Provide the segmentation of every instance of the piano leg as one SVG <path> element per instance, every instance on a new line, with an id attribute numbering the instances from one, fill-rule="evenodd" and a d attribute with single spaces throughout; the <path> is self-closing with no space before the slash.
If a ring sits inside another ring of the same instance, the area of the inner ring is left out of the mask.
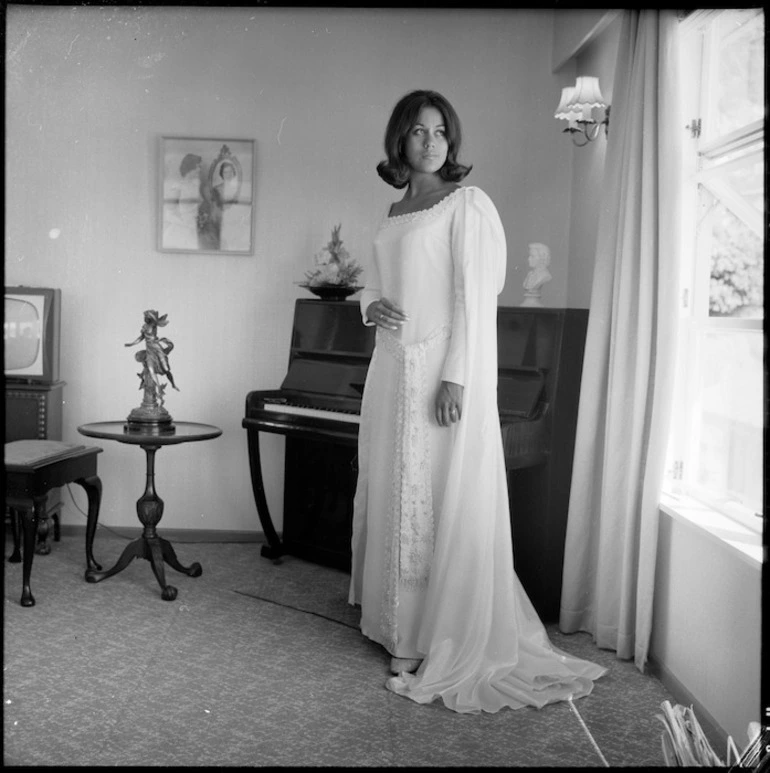
<path id="1" fill-rule="evenodd" d="M 265 495 L 261 467 L 261 461 L 259 443 L 259 431 L 250 428 L 247 433 L 248 450 L 252 484 L 258 514 L 262 528 L 268 543 L 261 548 L 261 556 L 275 560 L 279 559 L 284 553 L 283 546 L 274 527 L 269 511 Z"/>

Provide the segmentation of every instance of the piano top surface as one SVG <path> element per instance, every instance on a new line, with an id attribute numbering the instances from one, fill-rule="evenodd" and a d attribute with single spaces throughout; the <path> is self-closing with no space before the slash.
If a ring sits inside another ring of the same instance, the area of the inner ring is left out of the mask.
<path id="1" fill-rule="evenodd" d="M 363 325 L 358 301 L 326 301 L 314 299 L 298 299 L 296 303 L 289 356 L 289 366 L 280 390 L 261 391 L 262 396 L 284 395 L 293 402 L 316 403 L 331 406 L 336 403 L 348 410 L 355 410 L 359 405 L 375 340 L 375 327 Z M 498 401 L 501 414 L 525 418 L 533 416 L 541 401 L 548 398 L 550 375 L 558 354 L 564 309 L 498 307 Z"/>

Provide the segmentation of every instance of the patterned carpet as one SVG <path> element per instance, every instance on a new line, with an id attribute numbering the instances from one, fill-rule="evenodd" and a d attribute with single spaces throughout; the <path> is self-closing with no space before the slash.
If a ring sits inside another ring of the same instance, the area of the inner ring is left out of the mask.
<path id="1" fill-rule="evenodd" d="M 98 584 L 86 584 L 83 534 L 66 532 L 49 556 L 35 556 L 32 578 L 36 607 L 20 607 L 21 565 L 5 563 L 4 765 L 291 766 L 585 767 L 662 766 L 660 704 L 671 697 L 659 682 L 593 645 L 588 634 L 566 636 L 549 626 L 553 642 L 559 647 L 607 666 L 611 672 L 597 683 L 593 694 L 575 703 L 473 716 L 455 714 L 438 703 L 422 706 L 385 690 L 389 655 L 359 634 L 357 611 L 346 603 L 348 575 L 287 556 L 280 565 L 260 557 L 258 543 L 185 544 L 172 540 L 181 563 L 201 562 L 204 574 L 193 579 L 167 568 L 167 580 L 180 590 L 175 601 L 164 602 L 149 563 L 138 558 L 119 574 Z M 127 542 L 100 528 L 95 545 L 95 557 L 106 569 L 116 562 Z M 5 557 L 10 554 L 10 537 L 6 539 Z"/>

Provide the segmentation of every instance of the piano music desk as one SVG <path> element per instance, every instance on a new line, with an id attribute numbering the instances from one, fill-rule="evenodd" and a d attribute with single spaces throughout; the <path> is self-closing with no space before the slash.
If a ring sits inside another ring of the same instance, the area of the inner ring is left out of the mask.
<path id="1" fill-rule="evenodd" d="M 118 561 L 111 569 L 100 571 L 89 567 L 86 573 L 86 581 L 94 583 L 99 582 L 118 573 L 127 567 L 134 558 L 143 558 L 150 561 L 154 573 L 162 589 L 162 599 L 170 601 L 177 597 L 177 588 L 166 584 L 164 562 L 176 570 L 191 577 L 199 577 L 202 573 L 201 565 L 197 562 L 186 568 L 178 560 L 171 544 L 157 534 L 156 527 L 162 517 L 164 503 L 155 490 L 154 458 L 157 451 L 161 447 L 216 438 L 222 434 L 222 429 L 211 425 L 187 422 L 174 422 L 174 433 L 160 434 L 149 431 L 138 432 L 125 430 L 126 421 L 110 421 L 83 425 L 77 428 L 81 434 L 91 437 L 112 440 L 126 444 L 139 445 L 146 453 L 146 485 L 144 493 L 136 503 L 138 517 L 144 528 L 142 536 L 130 543 L 124 550 Z"/>

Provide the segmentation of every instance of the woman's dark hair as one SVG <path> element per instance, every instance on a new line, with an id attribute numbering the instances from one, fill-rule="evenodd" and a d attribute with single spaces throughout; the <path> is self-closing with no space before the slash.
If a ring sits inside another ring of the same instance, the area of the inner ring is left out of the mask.
<path id="1" fill-rule="evenodd" d="M 183 159 L 180 165 L 180 173 L 183 178 L 188 172 L 193 170 L 202 160 L 201 156 L 193 154 L 186 154 Z"/>
<path id="2" fill-rule="evenodd" d="M 428 90 L 417 90 L 409 93 L 400 99 L 394 108 L 386 128 L 384 144 L 387 159 L 378 164 L 377 171 L 380 177 L 387 183 L 398 189 L 403 188 L 407 185 L 411 170 L 404 153 L 404 141 L 416 122 L 420 111 L 426 107 L 435 107 L 443 116 L 448 146 L 447 159 L 437 174 L 447 182 L 458 182 L 465 178 L 473 167 L 458 163 L 457 158 L 461 144 L 461 125 L 458 115 L 447 99 L 437 92 Z"/>

